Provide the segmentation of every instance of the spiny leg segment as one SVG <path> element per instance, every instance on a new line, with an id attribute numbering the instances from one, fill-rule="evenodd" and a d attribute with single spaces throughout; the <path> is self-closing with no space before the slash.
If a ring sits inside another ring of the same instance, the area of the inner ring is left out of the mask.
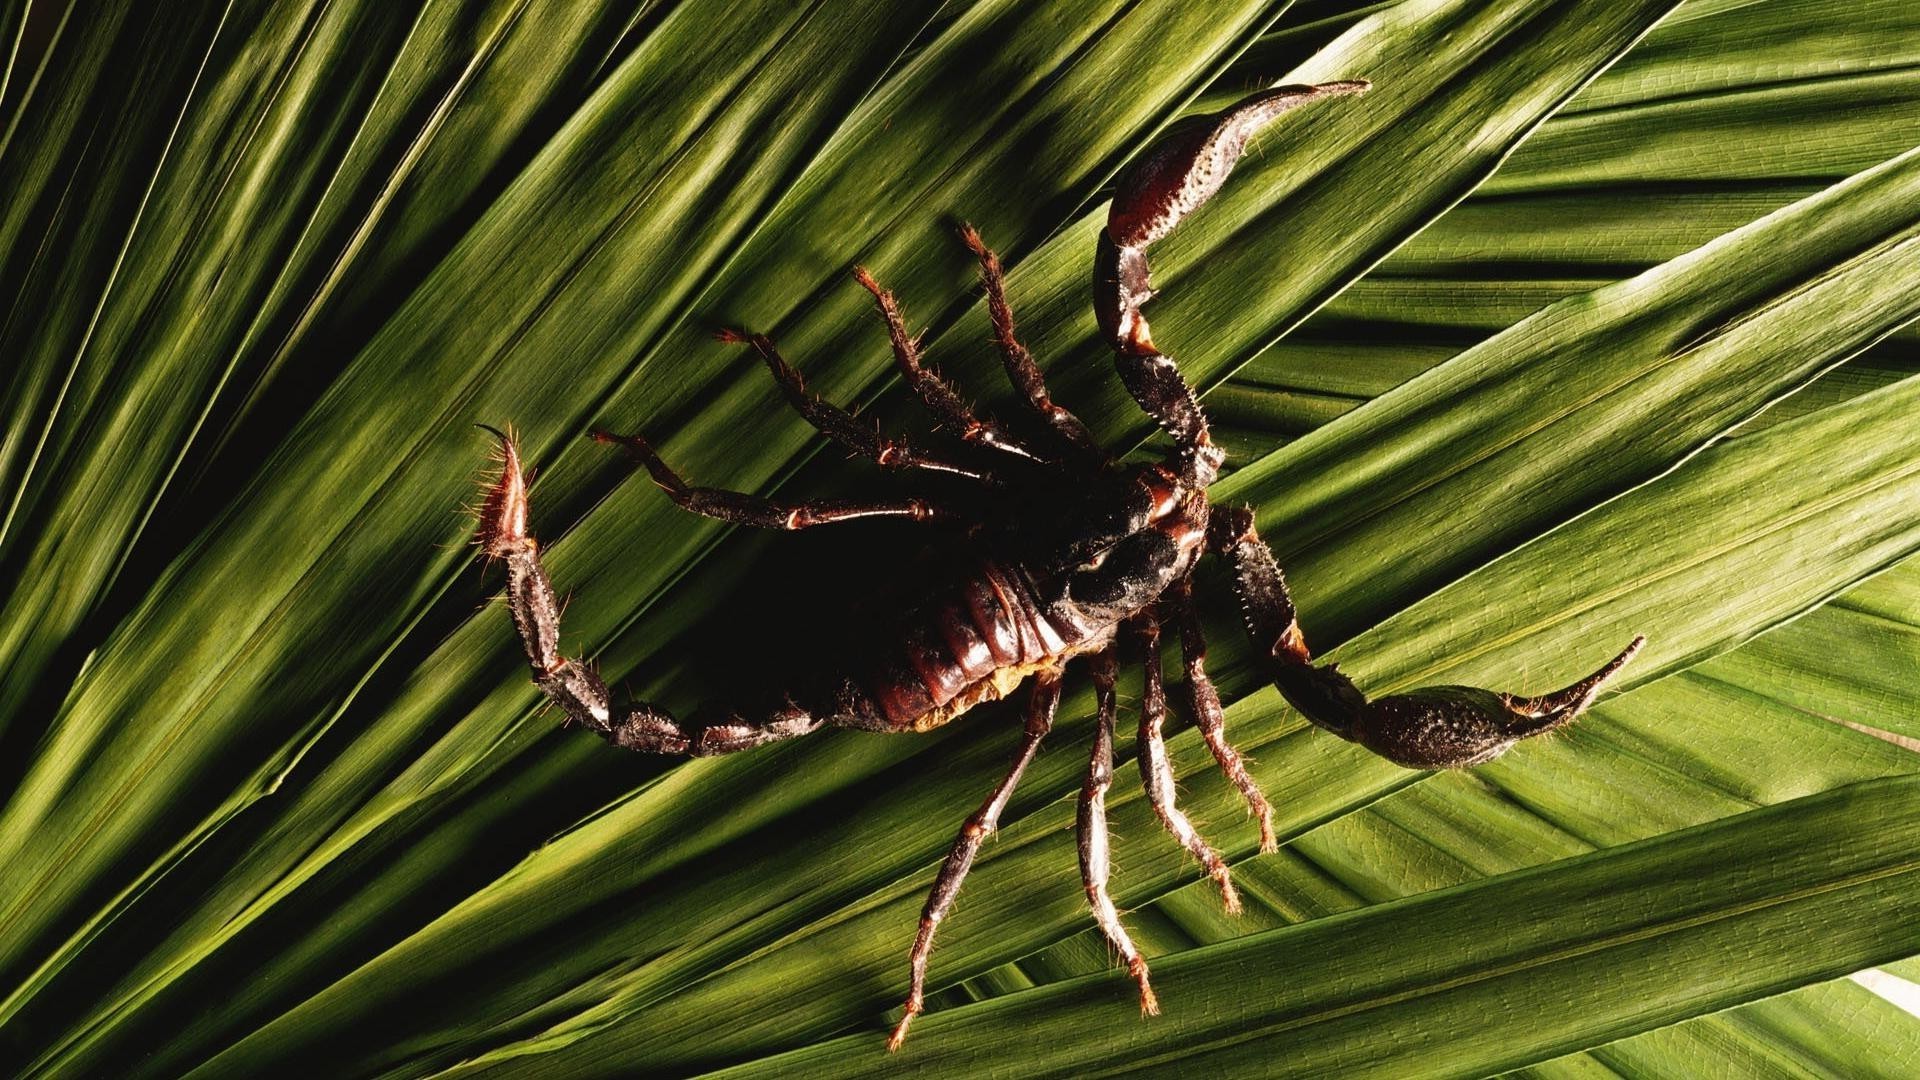
<path id="1" fill-rule="evenodd" d="M 1164 828 L 1198 860 L 1219 889 L 1225 909 L 1232 914 L 1240 912 L 1240 903 L 1225 860 L 1207 843 L 1176 804 L 1175 784 L 1163 735 L 1166 707 L 1159 644 L 1159 626 L 1151 611 L 1133 620 L 1127 629 L 1142 648 L 1145 675 L 1138 740 L 1138 760 L 1146 793 Z"/>
<path id="2" fill-rule="evenodd" d="M 1045 460 L 1021 440 L 989 419 L 977 417 L 947 382 L 921 363 L 918 341 L 909 333 L 894 296 L 881 286 L 864 267 L 856 267 L 853 272 L 856 279 L 874 298 L 877 307 L 888 327 L 890 342 L 898 366 L 909 387 L 942 427 L 964 442 L 988 447 L 1031 461 Z"/>
<path id="3" fill-rule="evenodd" d="M 749 494 L 719 489 L 689 486 L 671 470 L 645 440 L 638 435 L 620 436 L 597 430 L 591 436 L 598 442 L 623 445 L 642 463 L 657 484 L 681 507 L 697 514 L 729 522 L 770 529 L 793 530 L 869 517 L 907 517 L 917 521 L 950 519 L 955 515 L 931 502 L 915 497 L 886 500 L 827 499 L 806 502 L 784 503 Z"/>
<path id="4" fill-rule="evenodd" d="M 917 468 L 948 473 L 980 481 L 991 481 L 991 477 L 982 471 L 956 463 L 913 446 L 905 440 L 885 436 L 873 425 L 863 422 L 843 409 L 808 393 L 801 375 L 780 354 L 771 339 L 763 334 L 724 330 L 717 335 L 720 341 L 750 346 L 762 358 L 791 406 L 817 430 L 852 453 L 888 468 Z"/>
<path id="5" fill-rule="evenodd" d="M 917 468 L 945 472 L 989 483 L 998 482 L 988 473 L 915 447 L 905 440 L 888 437 L 843 409 L 808 393 L 801 374 L 787 362 L 767 335 L 724 328 L 716 336 L 720 341 L 752 347 L 769 369 L 790 405 L 821 433 L 853 453 L 888 468 Z M 1055 440 L 1085 462 L 1104 463 L 1110 459 L 1075 414 L 1050 399 L 1041 370 L 1015 334 L 1013 316 L 1005 294 L 1004 272 L 997 257 L 969 224 L 961 229 L 962 240 L 976 257 L 987 296 L 994 336 L 1008 379 L 1030 409 L 1046 422 Z M 887 328 L 896 364 L 913 393 L 942 427 L 966 443 L 981 445 L 1034 462 L 1050 461 L 994 421 L 976 415 L 949 383 L 922 364 L 918 341 L 909 333 L 895 298 L 863 267 L 855 267 L 854 279 L 871 294 Z"/>
<path id="6" fill-rule="evenodd" d="M 1095 441 L 1083 422 L 1069 410 L 1052 401 L 1047 390 L 1043 374 L 1030 353 L 1017 339 L 1012 311 L 1006 297 L 1004 273 L 996 253 L 988 247 L 970 223 L 961 227 L 961 239 L 976 258 L 985 292 L 996 345 L 1001 354 L 1004 368 L 1015 390 L 1023 396 L 1030 410 L 1046 422 L 1058 441 L 1085 459 L 1104 462 L 1109 456 Z"/>
<path id="7" fill-rule="evenodd" d="M 927 963 L 936 929 L 953 902 L 985 837 L 995 831 L 1001 814 L 1026 768 L 1036 755 L 1041 741 L 1051 728 L 1061 694 L 1059 672 L 1044 671 L 1035 675 L 1022 741 L 1009 770 L 984 803 L 967 818 L 936 879 L 925 905 L 910 957 L 911 981 L 903 1015 L 888 1040 L 888 1050 L 898 1050 L 912 1021 L 923 1010 Z"/>
<path id="8" fill-rule="evenodd" d="M 1107 887 L 1110 868 L 1110 847 L 1104 798 L 1113 781 L 1113 753 L 1117 704 L 1115 689 L 1116 665 L 1112 647 L 1093 655 L 1089 663 L 1097 701 L 1096 727 L 1087 776 L 1078 802 L 1077 837 L 1082 877 L 1095 920 L 1111 946 L 1121 955 L 1138 987 L 1142 1013 L 1156 1016 L 1160 1010 L 1149 981 L 1148 966 L 1122 924 Z"/>
<path id="9" fill-rule="evenodd" d="M 1240 792 L 1260 829 L 1260 851 L 1267 854 L 1277 850 L 1277 840 L 1273 824 L 1271 807 L 1257 784 L 1248 772 L 1241 756 L 1226 739 L 1224 711 L 1219 694 L 1205 670 L 1206 644 L 1198 610 L 1193 600 L 1192 581 L 1190 576 L 1176 583 L 1167 596 L 1178 624 L 1185 675 L 1185 690 L 1191 712 L 1205 742 L 1225 776 Z"/>

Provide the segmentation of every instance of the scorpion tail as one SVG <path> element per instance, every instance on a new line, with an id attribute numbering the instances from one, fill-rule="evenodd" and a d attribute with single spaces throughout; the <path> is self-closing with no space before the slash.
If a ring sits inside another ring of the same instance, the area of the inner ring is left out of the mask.
<path id="1" fill-rule="evenodd" d="M 1222 187 L 1253 135 L 1291 109 L 1322 98 L 1365 93 L 1371 84 L 1360 79 L 1313 85 L 1289 85 L 1260 91 L 1224 110 L 1175 124 L 1148 150 L 1118 175 L 1095 271 L 1094 302 L 1097 320 L 1112 346 L 1121 353 L 1155 353 L 1140 306 L 1153 296 L 1145 251 L 1152 244 L 1170 234 L 1185 217 L 1209 201 Z"/>
<path id="2" fill-rule="evenodd" d="M 481 502 L 475 542 L 487 557 L 503 560 L 507 573 L 506 604 L 527 656 L 534 684 L 573 722 L 623 748 L 648 753 L 694 756 L 728 753 L 811 732 L 832 718 L 870 719 L 876 707 L 855 687 L 835 687 L 803 706 L 784 694 L 769 707 L 745 714 L 723 709 L 712 723 L 686 725 L 663 708 L 645 701 L 615 702 L 602 678 L 587 663 L 563 655 L 559 647 L 561 605 L 541 559 L 540 543 L 527 530 L 527 484 L 515 440 L 509 432 L 484 427 L 501 441 L 497 457 L 501 474 L 489 481 Z"/>

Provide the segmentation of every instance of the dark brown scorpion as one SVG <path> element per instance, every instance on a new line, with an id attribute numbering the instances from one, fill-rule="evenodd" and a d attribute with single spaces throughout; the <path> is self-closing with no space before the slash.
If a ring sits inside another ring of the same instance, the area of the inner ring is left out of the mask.
<path id="1" fill-rule="evenodd" d="M 506 560 L 510 609 L 539 687 L 569 718 L 622 748 L 694 757 L 729 753 L 835 726 L 889 732 L 928 731 L 1033 679 L 1021 744 L 1004 778 L 964 824 L 934 883 L 910 953 L 910 992 L 887 1046 L 897 1049 L 923 1004 L 926 969 L 934 932 L 1053 720 L 1067 662 L 1086 656 L 1097 696 L 1097 726 L 1077 817 L 1081 871 L 1096 921 L 1137 982 L 1143 1012 L 1159 1011 L 1147 971 L 1108 894 L 1109 855 L 1104 799 L 1112 778 L 1117 638 L 1132 637 L 1145 654 L 1139 758 L 1147 794 L 1160 820 L 1216 882 L 1228 911 L 1239 909 L 1227 865 L 1178 809 L 1162 731 L 1166 708 L 1158 644 L 1160 619 L 1170 616 L 1181 640 L 1187 705 L 1208 747 L 1259 823 L 1262 851 L 1276 848 L 1269 805 L 1225 735 L 1222 703 L 1208 676 L 1190 575 L 1205 552 L 1230 560 L 1255 655 L 1284 697 L 1312 723 L 1410 768 L 1443 768 L 1485 763 L 1524 738 L 1570 723 L 1643 642 L 1639 638 L 1596 672 L 1559 691 L 1532 697 L 1446 685 L 1371 700 L 1334 666 L 1313 664 L 1281 572 L 1247 508 L 1211 507 L 1206 493 L 1224 461 L 1194 393 L 1170 358 L 1155 349 L 1141 306 L 1152 296 L 1145 250 L 1218 191 L 1252 134 L 1279 115 L 1308 101 L 1367 90 L 1357 81 L 1268 89 L 1215 114 L 1180 124 L 1120 175 L 1093 271 L 1095 311 L 1127 391 L 1171 438 L 1175 449 L 1162 464 L 1122 465 L 1100 449 L 1077 417 L 1049 399 L 1040 370 L 1016 338 L 998 259 L 969 227 L 962 236 L 979 263 L 997 346 L 1014 387 L 1034 413 L 1045 442 L 1030 443 L 969 409 L 952 387 L 925 366 L 892 296 L 861 268 L 854 275 L 877 301 L 904 381 L 949 435 L 1013 470 L 1012 478 L 884 436 L 840 408 L 807 395 L 800 378 L 763 335 L 722 333 L 759 353 L 792 405 L 826 437 L 885 467 L 932 469 L 994 487 L 993 509 L 970 518 L 932 499 L 779 501 L 685 484 L 640 437 L 593 436 L 627 446 L 679 506 L 721 520 L 786 531 L 876 516 L 965 521 L 976 561 L 961 581 L 903 614 L 886 642 L 839 673 L 750 706 L 721 708 L 689 724 L 644 701 L 616 703 L 596 672 L 558 649 L 560 608 L 527 526 L 527 490 L 517 448 L 502 435 L 503 474 L 487 488 L 477 541 L 487 556 Z"/>

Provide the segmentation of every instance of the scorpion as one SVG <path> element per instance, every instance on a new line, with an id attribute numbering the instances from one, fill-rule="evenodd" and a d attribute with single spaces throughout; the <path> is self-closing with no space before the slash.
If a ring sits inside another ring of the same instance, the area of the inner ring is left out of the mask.
<path id="1" fill-rule="evenodd" d="M 1068 662 L 1085 657 L 1097 699 L 1093 745 L 1076 812 L 1080 870 L 1095 921 L 1135 982 L 1143 1014 L 1158 1014 L 1147 963 L 1127 933 L 1108 890 L 1109 845 L 1104 798 L 1113 778 L 1118 644 L 1126 642 L 1144 658 L 1137 754 L 1146 793 L 1160 822 L 1214 882 L 1229 913 L 1240 909 L 1226 862 L 1178 808 L 1163 730 L 1167 707 L 1159 644 L 1161 622 L 1173 621 L 1183 657 L 1185 705 L 1212 755 L 1258 824 L 1262 853 L 1277 850 L 1271 807 L 1226 735 L 1223 703 L 1209 676 L 1191 576 L 1205 553 L 1227 559 L 1261 674 L 1311 723 L 1405 767 L 1431 769 L 1474 765 L 1574 720 L 1645 641 L 1641 636 L 1592 674 L 1558 691 L 1530 697 L 1465 686 L 1437 686 L 1371 699 L 1332 664 L 1314 664 L 1280 568 L 1247 507 L 1213 507 L 1206 494 L 1225 461 L 1195 394 L 1171 358 L 1155 348 L 1142 307 L 1153 295 L 1145 250 L 1218 192 L 1252 135 L 1291 109 L 1318 99 L 1364 93 L 1367 81 L 1270 87 L 1213 114 L 1178 123 L 1117 176 L 1107 224 L 1098 239 L 1093 276 L 1095 315 L 1125 389 L 1174 444 L 1163 462 L 1127 466 L 1100 448 L 1079 418 L 1050 399 L 1040 368 L 1017 338 L 998 257 L 969 225 L 960 234 L 978 263 L 996 347 L 1016 394 L 1035 417 L 1031 441 L 972 411 L 948 382 L 924 364 L 895 299 L 862 267 L 853 272 L 884 318 L 899 374 L 945 433 L 1012 476 L 890 437 L 809 392 L 767 336 L 728 330 L 718 336 L 756 351 L 790 404 L 825 437 L 885 468 L 930 470 L 984 485 L 996 495 L 987 512 L 969 515 L 930 497 L 785 501 L 686 484 L 641 437 L 593 431 L 595 440 L 625 446 L 681 508 L 726 522 L 790 531 L 875 517 L 963 523 L 971 554 L 959 579 L 907 609 L 872 654 L 831 676 L 816 675 L 755 705 L 712 708 L 691 724 L 646 701 L 616 702 L 594 669 L 559 652 L 560 606 L 528 527 L 527 483 L 514 438 L 494 429 L 502 470 L 484 491 L 476 542 L 486 557 L 506 562 L 508 605 L 538 687 L 571 721 L 630 751 L 694 757 L 733 753 L 831 726 L 881 732 L 925 732 L 1031 682 L 1019 746 L 1004 776 L 964 824 L 936 876 L 909 954 L 909 992 L 886 1046 L 896 1051 L 922 1011 L 932 940 L 979 851 L 1053 723 Z"/>

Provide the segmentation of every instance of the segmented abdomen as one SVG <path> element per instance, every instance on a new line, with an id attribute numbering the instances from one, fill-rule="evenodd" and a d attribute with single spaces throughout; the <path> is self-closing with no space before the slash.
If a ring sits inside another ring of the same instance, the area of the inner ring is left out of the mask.
<path id="1" fill-rule="evenodd" d="M 884 651 L 890 654 L 867 682 L 888 724 L 895 729 L 924 730 L 941 725 L 973 705 L 1001 697 L 1031 673 L 1051 667 L 1077 650 L 1087 636 L 1085 627 L 1055 624 L 1042 612 L 1029 576 L 1017 567 L 988 563 L 958 588 L 917 610 L 902 628 L 901 640 Z"/>

